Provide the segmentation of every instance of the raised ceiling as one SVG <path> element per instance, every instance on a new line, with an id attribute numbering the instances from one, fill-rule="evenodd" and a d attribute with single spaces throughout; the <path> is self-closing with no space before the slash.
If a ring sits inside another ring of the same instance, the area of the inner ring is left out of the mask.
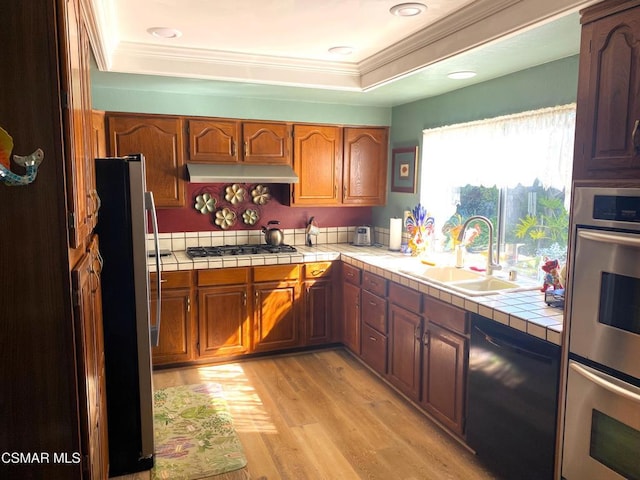
<path id="1" fill-rule="evenodd" d="M 579 47 L 578 9 L 596 2 L 580 0 L 426 0 L 427 11 L 415 17 L 398 17 L 389 13 L 390 8 L 400 2 L 385 0 L 240 0 L 229 1 L 195 0 L 84 0 L 93 50 L 99 70 L 127 75 L 116 75 L 117 81 L 135 88 L 145 84 L 147 88 L 172 89 L 189 88 L 232 95 L 311 100 L 365 105 L 392 106 L 435 95 L 575 54 Z M 151 27 L 177 28 L 183 35 L 173 39 L 157 38 L 146 32 Z M 456 81 L 447 78 L 448 72 L 472 69 L 479 74 L 471 79 Z M 353 50 L 352 55 L 340 56 L 328 52 L 334 46 L 350 46 Z M 99 82 L 107 77 L 98 74 L 94 80 Z"/>

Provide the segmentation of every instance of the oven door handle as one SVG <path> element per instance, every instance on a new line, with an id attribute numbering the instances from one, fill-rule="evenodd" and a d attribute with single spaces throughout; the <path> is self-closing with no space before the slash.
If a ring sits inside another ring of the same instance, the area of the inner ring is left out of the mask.
<path id="1" fill-rule="evenodd" d="M 577 373 L 601 387 L 617 395 L 640 404 L 640 389 L 625 383 L 624 384 L 619 380 L 586 366 L 580 365 L 571 360 L 569 367 Z"/>
<path id="2" fill-rule="evenodd" d="M 578 233 L 578 237 L 594 241 L 605 243 L 628 246 L 638 248 L 640 248 L 640 237 L 633 237 L 617 235 L 593 231 L 579 230 Z"/>

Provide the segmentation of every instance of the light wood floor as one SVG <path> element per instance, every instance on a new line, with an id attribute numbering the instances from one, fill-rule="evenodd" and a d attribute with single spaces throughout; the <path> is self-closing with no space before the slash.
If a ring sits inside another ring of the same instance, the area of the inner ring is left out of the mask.
<path id="1" fill-rule="evenodd" d="M 474 456 L 344 350 L 337 349 L 292 355 L 263 358 L 222 365 L 161 371 L 154 374 L 154 387 L 158 389 L 183 384 L 214 382 L 222 384 L 229 403 L 234 422 L 248 461 L 247 472 L 239 472 L 234 475 L 211 477 L 217 480 L 231 480 L 249 478 L 253 480 L 356 479 L 379 480 L 486 480 L 495 478 L 482 467 Z M 120 476 L 118 480 L 141 480 L 149 477 L 145 475 Z"/>

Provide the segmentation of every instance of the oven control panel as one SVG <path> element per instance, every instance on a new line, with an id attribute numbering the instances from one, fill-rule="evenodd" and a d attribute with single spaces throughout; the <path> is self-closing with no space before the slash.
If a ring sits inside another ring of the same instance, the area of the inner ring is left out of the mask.
<path id="1" fill-rule="evenodd" d="M 593 219 L 600 220 L 620 221 L 629 222 L 640 223 L 640 196 L 602 195 L 595 195 L 593 199 Z"/>

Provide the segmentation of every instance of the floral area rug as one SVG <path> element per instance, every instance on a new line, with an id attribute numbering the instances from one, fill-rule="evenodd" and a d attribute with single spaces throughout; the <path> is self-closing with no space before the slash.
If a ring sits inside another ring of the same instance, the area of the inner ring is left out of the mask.
<path id="1" fill-rule="evenodd" d="M 233 427 L 232 420 L 221 385 L 213 383 L 206 383 L 165 388 L 154 392 L 154 416 L 155 464 L 152 474 L 152 480 L 195 480 L 240 469 L 247 463 L 241 444 Z"/>

